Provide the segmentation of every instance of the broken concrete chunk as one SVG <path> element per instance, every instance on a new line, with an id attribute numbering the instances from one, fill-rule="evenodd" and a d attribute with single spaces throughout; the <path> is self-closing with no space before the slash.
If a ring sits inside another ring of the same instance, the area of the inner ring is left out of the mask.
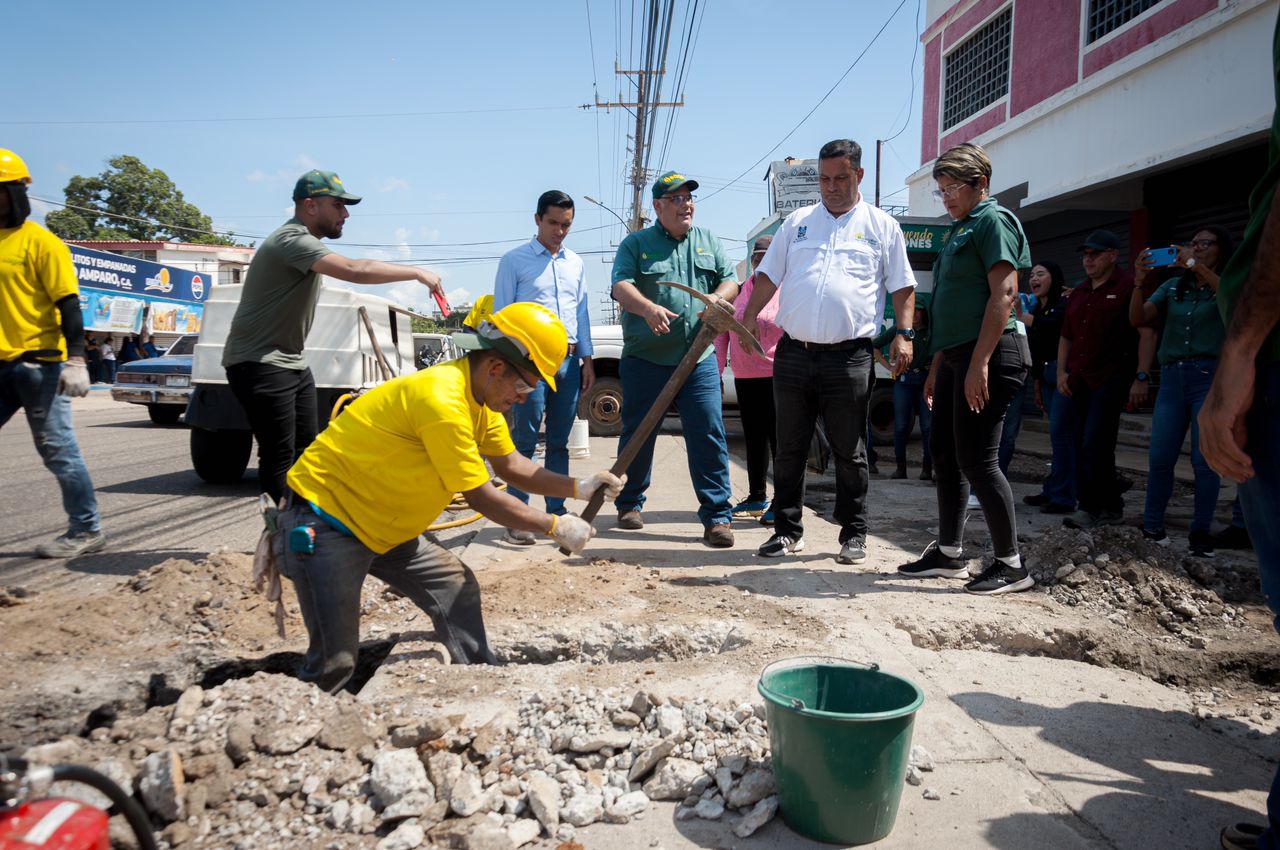
<path id="1" fill-rule="evenodd" d="M 671 705 L 664 705 L 657 708 L 655 713 L 658 733 L 664 738 L 680 735 L 684 732 L 686 724 L 683 711 Z"/>
<path id="2" fill-rule="evenodd" d="M 695 805 L 694 812 L 697 817 L 707 820 L 717 820 L 724 814 L 725 806 L 719 799 L 714 798 L 710 799 L 702 799 Z"/>
<path id="3" fill-rule="evenodd" d="M 402 824 L 391 833 L 377 843 L 376 850 L 414 850 L 422 845 L 426 837 L 425 831 L 418 823 L 408 822 Z"/>
<path id="4" fill-rule="evenodd" d="M 254 750 L 253 742 L 254 722 L 251 715 L 244 714 L 234 718 L 227 727 L 225 749 L 226 753 L 238 767 L 242 765 L 252 757 Z"/>
<path id="5" fill-rule="evenodd" d="M 465 722 L 465 714 L 429 714 L 415 719 L 413 722 L 395 727 L 390 732 L 392 746 L 400 748 L 411 748 L 441 738 Z"/>
<path id="6" fill-rule="evenodd" d="M 747 771 L 739 781 L 726 796 L 725 801 L 729 807 L 737 809 L 753 805 L 776 791 L 772 770 L 760 767 L 756 767 Z"/>
<path id="7" fill-rule="evenodd" d="M 181 760 L 174 749 L 166 749 L 147 756 L 143 763 L 139 784 L 139 791 L 148 810 L 168 823 L 184 817 L 184 801 L 185 783 Z"/>
<path id="8" fill-rule="evenodd" d="M 644 778 L 660 761 L 668 756 L 674 749 L 676 742 L 672 739 L 664 739 L 640 753 L 636 758 L 628 773 L 628 781 L 635 782 Z"/>
<path id="9" fill-rule="evenodd" d="M 560 793 L 560 786 L 556 781 L 544 775 L 534 775 L 528 781 L 528 797 L 530 808 L 537 819 L 550 835 L 554 835 L 559 823 Z"/>
<path id="10" fill-rule="evenodd" d="M 449 799 L 450 809 L 464 819 L 487 809 L 488 797 L 477 774 L 470 771 L 465 771 L 455 780 Z"/>
<path id="11" fill-rule="evenodd" d="M 928 750 L 921 746 L 916 745 L 911 748 L 909 756 L 909 764 L 914 765 L 922 771 L 929 772 L 935 770 L 935 763 L 931 754 Z"/>
<path id="12" fill-rule="evenodd" d="M 340 751 L 357 750 L 373 742 L 371 737 L 365 727 L 363 712 L 355 705 L 339 703 L 328 713 L 316 738 L 316 743 L 323 748 Z"/>
<path id="13" fill-rule="evenodd" d="M 254 744 L 258 751 L 271 755 L 285 755 L 297 752 L 313 740 L 322 728 L 323 722 L 317 719 L 298 721 L 267 721 L 256 729 L 253 735 Z"/>
<path id="14" fill-rule="evenodd" d="M 694 781 L 704 774 L 700 765 L 694 762 L 684 759 L 669 757 L 658 763 L 653 777 L 643 784 L 643 790 L 651 800 L 677 800 L 690 795 Z"/>
<path id="15" fill-rule="evenodd" d="M 573 797 L 560 808 L 560 819 L 577 827 L 585 827 L 600 820 L 604 813 L 602 796 L 594 794 L 581 794 Z"/>
<path id="16" fill-rule="evenodd" d="M 438 798 L 447 800 L 452 796 L 454 785 L 463 772 L 463 760 L 461 756 L 448 750 L 443 750 L 431 754 L 427 760 L 426 766 L 429 777 L 436 790 Z"/>
<path id="17" fill-rule="evenodd" d="M 476 731 L 476 736 L 472 743 L 473 750 L 478 754 L 485 756 L 500 748 L 509 735 L 519 728 L 519 718 L 515 711 L 508 709 L 503 709 Z"/>
<path id="18" fill-rule="evenodd" d="M 742 838 L 748 837 L 771 820 L 777 814 L 778 806 L 778 799 L 776 795 L 767 797 L 757 802 L 753 807 L 734 828 L 735 835 Z"/>
<path id="19" fill-rule="evenodd" d="M 413 749 L 397 749 L 384 752 L 375 758 L 370 773 L 370 786 L 378 800 L 384 807 L 389 806 L 410 794 L 416 792 L 430 793 L 434 797 L 434 789 L 431 785 L 424 766 Z"/>
<path id="20" fill-rule="evenodd" d="M 506 829 L 507 835 L 514 847 L 519 847 L 537 839 L 541 833 L 541 824 L 534 819 L 522 818 L 508 825 Z"/>

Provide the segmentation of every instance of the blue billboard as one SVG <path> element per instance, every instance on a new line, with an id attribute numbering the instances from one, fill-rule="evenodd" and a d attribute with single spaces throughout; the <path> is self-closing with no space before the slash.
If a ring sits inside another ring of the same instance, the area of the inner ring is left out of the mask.
<path id="1" fill-rule="evenodd" d="M 81 289 L 80 302 L 87 330 L 122 333 L 140 333 L 145 321 L 152 333 L 199 333 L 204 302 L 212 282 L 210 275 L 77 246 L 68 245 Z"/>

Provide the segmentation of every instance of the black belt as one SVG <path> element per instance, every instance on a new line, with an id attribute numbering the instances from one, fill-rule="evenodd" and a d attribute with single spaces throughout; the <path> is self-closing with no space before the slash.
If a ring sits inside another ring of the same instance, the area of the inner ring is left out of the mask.
<path id="1" fill-rule="evenodd" d="M 6 360 L 0 362 L 6 364 L 17 362 L 60 362 L 62 357 L 61 352 L 56 350 L 41 350 L 25 351 L 18 357 Z M 50 360 L 50 358 L 57 358 L 57 360 Z"/>
<path id="2" fill-rule="evenodd" d="M 809 342 L 796 339 L 785 332 L 783 338 L 799 345 L 810 351 L 840 351 L 872 346 L 872 340 L 868 338 L 859 338 L 832 343 L 823 343 Z"/>
<path id="3" fill-rule="evenodd" d="M 567 356 L 572 356 L 576 355 L 579 346 L 575 343 L 569 343 L 567 349 Z"/>

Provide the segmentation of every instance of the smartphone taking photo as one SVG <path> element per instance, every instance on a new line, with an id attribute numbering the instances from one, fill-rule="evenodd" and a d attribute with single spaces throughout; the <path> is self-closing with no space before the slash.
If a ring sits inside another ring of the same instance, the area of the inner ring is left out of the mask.
<path id="1" fill-rule="evenodd" d="M 1151 266 L 1156 268 L 1172 266 L 1176 261 L 1178 254 L 1178 249 L 1172 246 L 1164 248 L 1154 248 L 1149 250 L 1149 257 Z"/>

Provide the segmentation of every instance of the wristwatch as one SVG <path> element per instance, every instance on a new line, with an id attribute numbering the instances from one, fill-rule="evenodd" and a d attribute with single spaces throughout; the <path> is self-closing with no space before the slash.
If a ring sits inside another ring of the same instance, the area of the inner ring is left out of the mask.
<path id="1" fill-rule="evenodd" d="M 1150 374 L 1144 371 L 1140 371 L 1136 373 L 1136 380 L 1140 382 L 1148 382 L 1150 379 Z"/>
<path id="2" fill-rule="evenodd" d="M 1194 268 L 1197 262 L 1194 257 L 1190 258 L 1186 261 L 1186 268 L 1190 269 Z"/>
<path id="3" fill-rule="evenodd" d="M 917 335 L 913 328 L 900 329 L 900 328 L 896 330 L 896 334 L 903 336 L 909 341 L 913 341 Z"/>

